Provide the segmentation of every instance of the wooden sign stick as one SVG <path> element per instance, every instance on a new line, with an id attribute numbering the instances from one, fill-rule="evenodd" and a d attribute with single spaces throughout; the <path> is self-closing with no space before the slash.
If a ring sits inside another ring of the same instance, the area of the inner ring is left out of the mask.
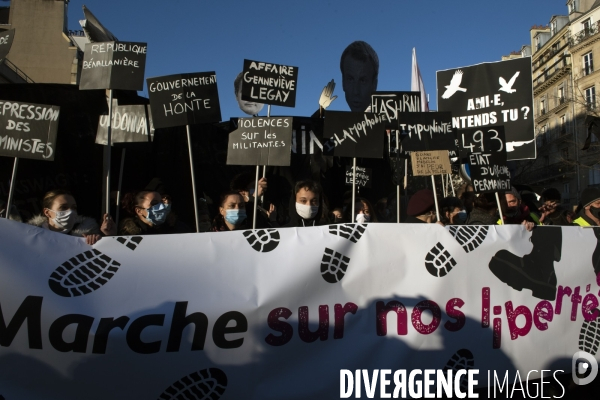
<path id="1" fill-rule="evenodd" d="M 9 220 L 10 211 L 14 192 L 14 188 L 16 180 L 17 169 L 18 165 L 18 157 L 15 157 L 15 158 L 12 175 L 10 183 L 9 195 L 8 196 L 6 207 L 6 213 L 5 218 Z"/>
<path id="2" fill-rule="evenodd" d="M 196 231 L 199 232 L 199 221 L 197 200 L 196 189 L 195 178 L 193 158 L 192 151 L 192 147 L 190 131 L 190 126 L 186 125 L 187 138 L 190 162 L 191 175 L 193 195 L 193 199 L 195 215 Z"/>

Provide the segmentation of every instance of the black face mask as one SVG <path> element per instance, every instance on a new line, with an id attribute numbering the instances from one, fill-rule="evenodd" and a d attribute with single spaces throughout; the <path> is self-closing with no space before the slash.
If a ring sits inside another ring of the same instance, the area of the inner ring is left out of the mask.
<path id="1" fill-rule="evenodd" d="M 517 215 L 518 211 L 518 207 L 507 207 L 506 212 L 506 216 L 510 217 L 514 217 Z"/>
<path id="2" fill-rule="evenodd" d="M 596 207 L 594 207 L 590 206 L 590 212 L 595 218 L 600 219 L 600 208 Z"/>

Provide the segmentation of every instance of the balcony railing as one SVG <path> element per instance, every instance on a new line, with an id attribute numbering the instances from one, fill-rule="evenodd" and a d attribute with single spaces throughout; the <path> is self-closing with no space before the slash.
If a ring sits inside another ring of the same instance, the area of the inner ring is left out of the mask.
<path id="1" fill-rule="evenodd" d="M 549 66 L 547 70 L 542 73 L 535 79 L 534 78 L 533 84 L 534 88 L 539 85 L 549 80 L 556 74 L 566 68 L 570 66 L 570 57 L 561 57 L 560 59 L 550 66 Z"/>
<path id="2" fill-rule="evenodd" d="M 598 22 L 591 24 L 589 28 L 585 28 L 579 32 L 575 35 L 571 36 L 569 39 L 569 43 L 570 47 L 575 46 L 583 42 L 589 38 L 597 34 L 600 31 L 598 23 L 600 22 L 599 20 Z"/>
<path id="3" fill-rule="evenodd" d="M 5 59 L 0 59 L 0 63 L 3 63 L 27 83 L 36 83 L 27 75 L 8 59 L 4 58 Z"/>

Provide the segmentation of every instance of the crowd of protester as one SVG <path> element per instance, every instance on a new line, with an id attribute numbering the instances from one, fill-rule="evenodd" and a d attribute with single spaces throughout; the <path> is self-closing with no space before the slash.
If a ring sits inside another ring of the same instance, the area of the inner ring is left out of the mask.
<path id="1" fill-rule="evenodd" d="M 250 229 L 254 226 L 258 229 L 278 227 L 304 227 L 343 223 L 396 223 L 398 207 L 395 193 L 376 201 L 374 208 L 369 199 L 355 195 L 355 204 L 352 208 L 352 193 L 344 193 L 342 204 L 330 204 L 318 182 L 310 180 L 301 180 L 296 183 L 291 194 L 287 212 L 279 213 L 274 205 L 265 200 L 268 189 L 267 178 L 260 178 L 256 191 L 253 174 L 243 173 L 236 176 L 230 184 L 230 191 L 223 193 L 212 215 L 205 198 L 200 201 L 198 232 L 217 232 Z M 560 192 L 553 188 L 546 189 L 538 195 L 530 190 L 518 190 L 514 187 L 498 196 L 494 193 L 475 194 L 470 183 L 457 188 L 456 196 L 437 198 L 437 208 L 433 190 L 427 189 L 419 190 L 400 206 L 401 223 L 436 223 L 442 225 L 487 225 L 518 224 L 530 231 L 537 226 L 600 226 L 600 188 L 588 187 L 581 194 L 581 203 L 572 211 L 562 206 Z M 154 189 L 126 193 L 122 198 L 120 206 L 125 216 L 117 226 L 109 214 L 102 215 L 98 222 L 93 218 L 78 214 L 77 203 L 72 194 L 65 190 L 51 190 L 41 199 L 42 213 L 23 222 L 18 211 L 13 205 L 9 218 L 56 232 L 85 238 L 88 244 L 93 245 L 104 236 L 190 233 L 196 230 L 179 220 L 173 208 L 173 201 L 169 195 Z M 256 222 L 252 221 L 256 206 Z"/>

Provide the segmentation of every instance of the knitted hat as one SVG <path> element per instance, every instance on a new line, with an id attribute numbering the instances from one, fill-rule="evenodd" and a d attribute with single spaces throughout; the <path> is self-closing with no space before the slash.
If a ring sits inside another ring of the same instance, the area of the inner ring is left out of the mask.
<path id="1" fill-rule="evenodd" d="M 423 189 L 416 192 L 410 199 L 408 203 L 407 210 L 407 215 L 412 216 L 416 216 L 424 214 L 429 211 L 434 207 L 434 197 L 433 192 L 429 189 Z"/>
<path id="2" fill-rule="evenodd" d="M 582 191 L 581 200 L 583 207 L 587 207 L 588 206 L 592 203 L 598 200 L 600 200 L 600 188 L 590 187 L 588 187 Z"/>

